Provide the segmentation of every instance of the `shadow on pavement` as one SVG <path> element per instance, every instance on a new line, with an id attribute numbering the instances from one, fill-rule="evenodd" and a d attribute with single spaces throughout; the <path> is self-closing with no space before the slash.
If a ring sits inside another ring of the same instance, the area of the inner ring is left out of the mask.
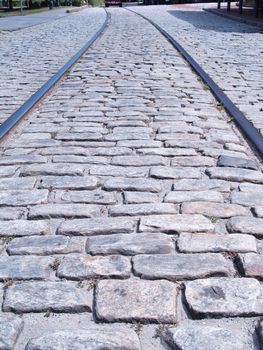
<path id="1" fill-rule="evenodd" d="M 216 15 L 210 13 L 199 11 L 188 11 L 175 10 L 173 11 L 167 11 L 172 15 L 181 20 L 189 23 L 198 29 L 202 30 L 206 30 L 218 32 L 244 33 L 262 33 L 262 29 L 258 27 L 254 27 L 243 23 L 236 22 L 226 18 L 220 17 Z"/>

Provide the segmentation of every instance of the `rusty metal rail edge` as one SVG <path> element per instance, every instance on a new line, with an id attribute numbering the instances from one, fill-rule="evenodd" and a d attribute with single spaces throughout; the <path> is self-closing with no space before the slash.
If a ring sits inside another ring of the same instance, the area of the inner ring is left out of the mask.
<path id="1" fill-rule="evenodd" d="M 72 67 L 93 44 L 103 33 L 105 29 L 108 24 L 110 16 L 108 12 L 105 9 L 106 16 L 105 20 L 102 26 L 74 56 L 54 75 L 41 87 L 20 107 L 9 117 L 8 117 L 0 127 L 0 140 L 9 133 L 12 129 L 23 117 L 29 113 L 32 109 L 50 90 Z"/>
<path id="2" fill-rule="evenodd" d="M 156 28 L 177 50 L 202 80 L 206 84 L 207 84 L 215 98 L 219 101 L 228 113 L 234 120 L 239 127 L 242 133 L 246 136 L 248 140 L 251 144 L 258 152 L 260 157 L 263 158 L 263 138 L 258 131 L 253 125 L 237 107 L 223 91 L 205 71 L 201 67 L 187 51 L 166 31 L 161 27 L 150 19 L 143 15 L 133 10 L 127 8 L 125 9 L 136 14 L 146 20 Z"/>

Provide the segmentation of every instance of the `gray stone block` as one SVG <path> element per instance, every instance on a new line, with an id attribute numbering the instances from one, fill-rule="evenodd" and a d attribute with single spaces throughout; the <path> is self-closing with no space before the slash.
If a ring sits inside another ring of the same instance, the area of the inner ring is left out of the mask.
<path id="1" fill-rule="evenodd" d="M 131 268 L 130 260 L 129 258 L 116 255 L 106 257 L 96 256 L 95 257 L 84 255 L 78 255 L 74 256 L 70 256 L 64 257 L 60 264 L 58 268 L 57 275 L 61 278 L 65 278 L 75 280 L 79 280 L 102 277 L 121 278 L 127 278 L 130 276 Z"/>
<path id="2" fill-rule="evenodd" d="M 244 217 L 240 216 L 236 216 L 228 220 L 227 225 L 229 232 L 237 232 L 249 234 L 253 234 L 257 236 L 262 236 L 263 234 L 263 219 L 244 216 Z"/>
<path id="3" fill-rule="evenodd" d="M 12 314 L 1 314 L 0 317 L 0 349 L 5 350 L 13 350 L 16 343 L 17 339 L 23 328 L 23 321 L 20 317 L 11 315 Z"/>
<path id="4" fill-rule="evenodd" d="M 28 280 L 32 279 L 41 280 L 48 279 L 51 272 L 51 265 L 54 259 L 50 257 L 30 257 L 24 256 L 26 257 L 14 256 L 6 256 L 2 255 L 4 256 L 0 256 L 0 280 L 3 281 L 10 279 L 17 280 Z"/>
<path id="5" fill-rule="evenodd" d="M 165 214 L 169 214 L 178 213 L 178 209 L 174 204 L 164 203 L 155 203 L 153 204 L 132 204 L 118 205 L 110 208 L 109 211 L 109 215 L 114 216 L 135 216 L 146 215 Z"/>
<path id="6" fill-rule="evenodd" d="M 50 231 L 50 226 L 48 222 L 49 221 L 40 220 L 36 221 L 22 220 L 16 220 L 12 221 L 1 221 L 0 228 L 0 236 L 26 236 L 41 235 L 48 234 Z"/>
<path id="7" fill-rule="evenodd" d="M 161 280 L 159 281 L 145 281 L 135 279 L 137 280 L 128 280 L 122 281 L 114 280 L 100 281 L 96 287 L 95 302 L 96 317 L 101 321 L 113 322 L 120 321 L 124 321 L 129 322 L 133 321 L 144 322 L 149 322 L 172 323 L 176 322 L 176 302 L 177 292 L 176 285 L 170 282 Z"/>
<path id="8" fill-rule="evenodd" d="M 231 195 L 231 202 L 234 203 L 246 206 L 263 206 L 263 193 L 257 192 L 232 192 Z"/>
<path id="9" fill-rule="evenodd" d="M 117 233 L 129 233 L 134 232 L 136 225 L 137 221 L 132 219 L 122 218 L 116 218 L 100 217 L 102 218 L 82 219 L 68 220 L 64 222 L 59 226 L 58 231 L 59 234 L 70 235 L 74 235 L 78 236 L 85 235 L 110 234 Z"/>
<path id="10" fill-rule="evenodd" d="M 195 150 L 190 148 L 189 149 L 185 149 L 165 148 L 139 148 L 137 151 L 139 154 L 150 155 L 170 156 L 194 156 L 197 154 Z"/>
<path id="11" fill-rule="evenodd" d="M 239 262 L 242 268 L 242 271 L 246 277 L 254 277 L 259 279 L 263 279 L 263 256 L 255 253 L 247 253 L 245 254 L 239 254 Z"/>
<path id="12" fill-rule="evenodd" d="M 230 330 L 221 327 L 204 325 L 192 324 L 183 324 L 185 325 L 180 325 L 175 328 L 169 328 L 165 337 L 167 341 L 173 348 L 183 350 L 209 350 L 213 349 L 220 350 L 244 350 L 245 346 L 239 337 Z"/>
<path id="13" fill-rule="evenodd" d="M 117 200 L 116 196 L 114 193 L 103 191 L 87 191 L 84 190 L 80 191 L 68 191 L 63 193 L 61 198 L 63 201 L 77 203 L 103 204 L 106 205 L 115 204 Z"/>
<path id="14" fill-rule="evenodd" d="M 263 185 L 251 183 L 242 183 L 238 185 L 240 192 L 255 192 L 259 194 L 259 193 L 263 191 Z"/>
<path id="15" fill-rule="evenodd" d="M 226 167 L 214 167 L 216 168 L 211 168 L 207 169 L 207 173 L 211 179 L 219 179 L 233 181 L 242 182 L 263 183 L 263 175 L 261 172 L 257 171 L 238 168 Z"/>
<path id="16" fill-rule="evenodd" d="M 177 245 L 180 252 L 187 253 L 210 252 L 257 252 L 257 242 L 255 237 L 248 235 L 242 234 L 238 234 L 224 235 L 212 233 L 181 233 L 177 241 Z"/>
<path id="17" fill-rule="evenodd" d="M 155 147 L 157 148 L 162 146 L 162 142 L 154 140 L 149 140 L 143 139 L 145 140 L 136 139 L 138 140 L 122 140 L 117 142 L 117 146 L 120 147 L 124 147 L 137 148 L 135 149 L 144 147 L 147 148 L 151 148 Z"/>
<path id="18" fill-rule="evenodd" d="M 131 178 L 138 177 L 143 177 L 147 176 L 148 172 L 148 169 L 144 167 L 125 167 L 114 165 L 101 166 L 99 165 L 95 165 L 90 167 L 90 173 L 91 175 L 102 176 L 109 176 L 122 177 L 126 176 Z"/>
<path id="19" fill-rule="evenodd" d="M 256 279 L 248 278 L 232 278 L 223 277 L 219 278 L 202 279 L 188 282 L 186 284 L 185 296 L 186 301 L 191 312 L 195 315 L 203 317 L 219 316 L 222 317 L 244 316 L 263 315 L 263 300 L 261 285 Z"/>
<path id="20" fill-rule="evenodd" d="M 92 290 L 88 291 L 81 288 L 77 288 L 76 284 L 72 282 L 31 282 L 15 283 L 8 288 L 5 293 L 5 297 L 3 305 L 3 311 L 22 312 L 22 313 L 33 312 L 42 312 L 49 311 L 70 313 L 75 312 L 91 311 L 92 307 Z"/>
<path id="21" fill-rule="evenodd" d="M 93 325 L 87 329 L 81 329 L 73 332 L 69 331 L 59 331 L 50 333 L 37 338 L 31 339 L 26 346 L 26 350 L 57 350 L 60 348 L 64 350 L 82 350 L 86 349 L 103 350 L 107 349 L 114 350 L 141 350 L 140 342 L 134 330 L 128 329 L 124 326 L 115 324 L 117 325 Z"/>
<path id="22" fill-rule="evenodd" d="M 154 193 L 148 192 L 142 192 L 130 191 L 132 192 L 125 191 L 124 194 L 124 202 L 128 204 L 133 204 L 148 203 L 157 202 L 158 200 L 158 195 Z"/>
<path id="23" fill-rule="evenodd" d="M 99 254 L 105 255 L 110 254 L 137 255 L 135 254 L 166 254 L 173 253 L 175 250 L 174 242 L 170 237 L 164 234 L 158 233 L 141 233 L 137 234 L 115 234 L 104 236 L 100 236 L 92 237 L 88 238 L 86 248 L 87 252 L 94 255 Z"/>
<path id="24" fill-rule="evenodd" d="M 223 197 L 221 193 L 216 191 L 172 191 L 167 193 L 164 199 L 165 202 L 173 203 L 192 202 L 196 201 L 217 202 L 223 202 Z"/>
<path id="25" fill-rule="evenodd" d="M 82 247 L 70 238 L 66 236 L 62 236 L 56 235 L 54 236 L 48 235 L 44 236 L 40 236 L 28 237 L 16 238 L 12 240 L 9 244 L 7 248 L 7 252 L 11 255 L 41 255 L 64 254 L 76 252 L 80 252 Z"/>
<path id="26" fill-rule="evenodd" d="M 177 156 L 172 159 L 171 164 L 174 167 L 180 166 L 193 167 L 200 167 L 215 166 L 216 164 L 216 160 L 210 157 L 200 156 Z"/>
<path id="27" fill-rule="evenodd" d="M 28 166 L 24 166 L 21 170 L 21 175 L 26 176 L 72 176 L 83 175 L 84 171 L 84 166 L 80 164 L 76 164 L 73 166 L 69 164 L 60 164 L 49 163 L 45 164 L 35 164 Z"/>
<path id="28" fill-rule="evenodd" d="M 65 133 L 57 133 L 55 137 L 55 139 L 65 141 L 98 141 L 103 140 L 103 135 L 99 133 L 93 133 L 83 132 L 79 133 L 75 132 L 76 133 L 68 132 L 70 133 L 63 132 Z"/>
<path id="29" fill-rule="evenodd" d="M 91 190 L 96 188 L 97 184 L 97 178 L 92 176 L 46 176 L 41 179 L 40 187 L 43 188 L 47 188 L 68 189 L 82 189 L 86 190 L 90 189 Z"/>
<path id="30" fill-rule="evenodd" d="M 0 160 L 0 165 L 4 165 L 23 164 L 30 164 L 41 163 L 45 163 L 47 162 L 47 158 L 43 156 L 39 155 L 15 155 L 13 156 L 2 156 Z"/>
<path id="31" fill-rule="evenodd" d="M 204 191 L 211 190 L 225 192 L 229 192 L 230 190 L 230 183 L 226 181 L 222 180 L 204 179 L 196 179 L 198 180 L 192 179 L 182 179 L 174 182 L 173 186 L 173 190 L 178 191 Z"/>
<path id="32" fill-rule="evenodd" d="M 199 278 L 203 278 L 217 275 L 226 276 L 231 275 L 233 269 L 229 261 L 219 254 L 214 254 L 209 253 L 205 254 L 195 254 L 153 255 L 147 255 L 135 256 L 133 259 L 133 265 L 135 273 L 138 276 L 145 279 L 167 279 L 172 281 L 194 279 Z"/>
<path id="33" fill-rule="evenodd" d="M 243 158 L 232 157 L 224 155 L 223 155 L 219 157 L 217 164 L 217 166 L 222 167 L 229 167 L 240 168 L 256 170 L 258 169 L 256 162 L 252 160 Z"/>
<path id="34" fill-rule="evenodd" d="M 57 155 L 53 156 L 53 162 L 56 163 L 63 163 L 90 164 L 102 164 L 106 165 L 109 163 L 109 159 L 107 157 L 93 156 L 88 156 L 70 155 Z"/>
<path id="35" fill-rule="evenodd" d="M 6 190 L 0 192 L 0 205 L 3 206 L 24 206 L 37 204 L 46 203 L 48 198 L 48 191 L 46 190 Z"/>
<path id="36" fill-rule="evenodd" d="M 47 204 L 35 206 L 30 208 L 28 216 L 30 219 L 57 218 L 89 218 L 93 217 L 100 216 L 103 208 L 97 205 L 89 204 L 77 204 L 73 203 L 69 204 L 51 203 L 53 204 Z"/>
<path id="37" fill-rule="evenodd" d="M 175 215 L 157 215 L 145 217 L 141 218 L 139 228 L 140 232 L 156 232 L 161 231 L 170 233 L 171 232 L 175 233 L 176 232 L 206 232 L 213 231 L 214 226 L 210 220 L 201 215 L 196 215 L 179 214 Z"/>
<path id="38" fill-rule="evenodd" d="M 123 190 L 130 191 L 155 192 L 160 192 L 162 188 L 161 189 L 161 185 L 158 181 L 150 179 L 140 178 L 109 178 L 104 184 L 103 188 L 110 191 L 114 190 L 123 191 Z"/>
<path id="39" fill-rule="evenodd" d="M 117 156 L 112 158 L 111 164 L 115 165 L 128 166 L 150 166 L 167 165 L 169 161 L 165 158 L 160 156 L 135 155 L 137 156 Z"/>
<path id="40" fill-rule="evenodd" d="M 174 167 L 167 167 L 163 166 L 161 167 L 155 167 L 151 168 L 150 172 L 150 176 L 155 178 L 164 179 L 182 179 L 186 178 L 193 179 L 197 179 L 201 178 L 201 173 L 199 169 L 190 167 L 184 167 L 180 168 Z"/>
<path id="41" fill-rule="evenodd" d="M 27 211 L 27 209 L 26 208 L 8 207 L 1 207 L 0 214 L 0 220 L 15 220 L 25 218 Z"/>
<path id="42" fill-rule="evenodd" d="M 6 167 L 1 167 L 0 172 L 0 177 L 6 177 L 13 176 L 19 167 L 20 166 L 4 166 Z"/>
<path id="43" fill-rule="evenodd" d="M 20 190 L 33 189 L 34 186 L 37 180 L 37 179 L 32 177 L 28 177 L 26 178 L 0 178 L 0 190 Z"/>
<path id="44" fill-rule="evenodd" d="M 254 214 L 257 216 L 255 217 L 263 218 L 263 206 L 257 206 L 253 208 L 252 207 Z"/>
<path id="45" fill-rule="evenodd" d="M 193 202 L 183 203 L 181 207 L 181 212 L 184 214 L 201 214 L 206 216 L 213 217 L 226 218 L 234 216 L 249 215 L 249 210 L 246 208 L 236 204 L 216 203 L 205 201 L 195 201 L 197 202 Z"/>

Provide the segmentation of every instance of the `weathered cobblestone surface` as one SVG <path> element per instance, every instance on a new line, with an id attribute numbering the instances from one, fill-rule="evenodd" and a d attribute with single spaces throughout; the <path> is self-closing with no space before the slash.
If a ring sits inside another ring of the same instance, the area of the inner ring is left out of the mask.
<path id="1" fill-rule="evenodd" d="M 263 104 L 261 91 L 263 87 L 263 58 L 261 53 L 263 49 L 262 34 L 260 28 L 255 27 L 234 21 L 203 11 L 201 6 L 178 6 L 141 7 L 134 10 L 144 15 L 161 26 L 179 42 L 214 80 L 228 96 L 239 108 L 263 135 Z M 216 130 L 211 133 L 211 139 L 215 139 L 213 135 Z M 226 142 L 232 143 L 227 135 Z M 200 126 L 197 121 L 195 125 Z M 217 126 L 212 126 L 217 129 Z"/>
<path id="2" fill-rule="evenodd" d="M 184 61 L 152 26 L 136 15 L 123 9 L 111 9 L 111 22 L 106 32 L 39 108 L 35 110 L 5 142 L 1 143 L 0 190 L 0 345 L 3 337 L 11 350 L 56 349 L 165 350 L 179 348 L 186 350 L 226 349 L 259 350 L 259 338 L 256 327 L 263 314 L 262 293 L 262 198 L 263 178 L 261 165 L 233 125 L 216 105 L 214 98 L 202 85 Z"/>
<path id="3" fill-rule="evenodd" d="M 12 32 L 0 32 L 0 111 L 0 125 L 10 115 L 54 74 L 77 52 L 100 27 L 105 19 L 105 13 L 103 9 L 95 8 L 81 11 L 57 20 Z"/>
<path id="4" fill-rule="evenodd" d="M 105 349 L 118 350 L 140 350 L 140 345 L 138 337 L 134 331 L 126 329 L 121 326 L 117 325 L 112 327 L 106 326 L 101 326 L 93 327 L 88 330 L 82 330 L 73 333 L 61 331 L 31 340 L 27 345 L 26 350 L 37 350 L 35 349 L 44 350 L 56 350 L 61 347 L 69 350 L 73 348 L 77 350 L 88 349 L 94 349 L 101 350 Z"/>
<path id="5" fill-rule="evenodd" d="M 206 350 L 210 350 L 213 348 L 217 350 L 244 350 L 244 345 L 240 339 L 234 333 L 227 329 L 218 327 L 191 325 L 186 325 L 175 328 L 169 329 L 167 336 L 167 341 L 173 346 L 182 350 L 201 349 Z"/>
<path id="6" fill-rule="evenodd" d="M 23 320 L 19 317 L 6 314 L 7 315 L 1 315 L 0 318 L 0 348 L 3 349 L 7 350 L 11 350 L 13 349 L 17 339 L 19 335 L 23 328 Z"/>

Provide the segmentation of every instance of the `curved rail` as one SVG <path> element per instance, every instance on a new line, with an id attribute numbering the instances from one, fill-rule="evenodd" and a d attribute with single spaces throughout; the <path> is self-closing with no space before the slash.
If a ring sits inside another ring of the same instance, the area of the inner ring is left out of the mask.
<path id="1" fill-rule="evenodd" d="M 263 138 L 258 131 L 253 125 L 237 107 L 223 91 L 205 71 L 201 67 L 194 59 L 170 34 L 157 24 L 145 16 L 137 12 L 127 8 L 125 9 L 136 14 L 146 20 L 154 26 L 177 50 L 190 65 L 192 68 L 209 88 L 218 101 L 219 101 L 228 113 L 235 121 L 243 133 L 247 138 L 251 144 L 255 147 L 259 154 L 262 159 L 263 157 Z"/>
<path id="2" fill-rule="evenodd" d="M 94 35 L 64 66 L 32 95 L 26 102 L 9 117 L 8 117 L 0 127 L 0 139 L 7 135 L 10 130 L 40 101 L 59 80 L 64 76 L 81 57 L 100 36 L 101 36 L 109 22 L 109 13 L 105 10 L 106 15 L 106 19 L 101 27 Z"/>

